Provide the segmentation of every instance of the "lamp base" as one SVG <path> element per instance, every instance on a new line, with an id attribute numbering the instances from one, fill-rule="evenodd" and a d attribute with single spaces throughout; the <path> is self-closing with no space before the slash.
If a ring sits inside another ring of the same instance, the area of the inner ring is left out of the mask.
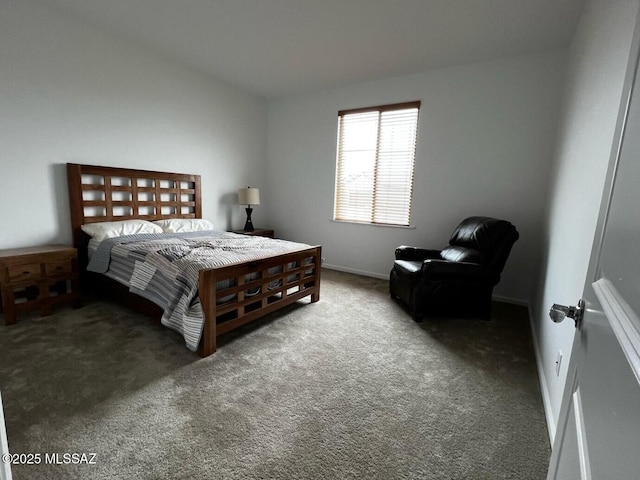
<path id="1" fill-rule="evenodd" d="M 252 232 L 254 231 L 254 227 L 251 219 L 251 215 L 253 210 L 249 205 L 245 210 L 247 215 L 247 217 L 245 225 L 243 229 L 243 230 L 248 232 Z"/>

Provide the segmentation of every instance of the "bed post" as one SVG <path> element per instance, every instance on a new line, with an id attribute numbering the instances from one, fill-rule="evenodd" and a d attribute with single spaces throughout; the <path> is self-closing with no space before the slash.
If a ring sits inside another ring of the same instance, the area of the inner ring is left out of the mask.
<path id="1" fill-rule="evenodd" d="M 206 357 L 216 352 L 216 304 L 215 291 L 216 285 L 215 274 L 213 270 L 201 270 L 199 273 L 199 286 L 198 284 L 200 302 L 204 318 L 203 331 L 201 339 L 200 352 L 201 357 Z"/>
<path id="2" fill-rule="evenodd" d="M 318 246 L 316 249 L 315 265 L 314 272 L 314 285 L 315 293 L 311 294 L 311 303 L 319 302 L 320 296 L 320 282 L 321 276 L 322 254 L 322 247 Z"/>
<path id="3" fill-rule="evenodd" d="M 80 227 L 84 222 L 84 212 L 82 204 L 83 200 L 82 195 L 82 181 L 81 166 L 77 164 L 67 163 L 67 168 L 68 188 L 70 207 L 70 214 L 72 227 L 73 243 L 75 248 L 82 248 L 82 244 L 83 234 Z"/>

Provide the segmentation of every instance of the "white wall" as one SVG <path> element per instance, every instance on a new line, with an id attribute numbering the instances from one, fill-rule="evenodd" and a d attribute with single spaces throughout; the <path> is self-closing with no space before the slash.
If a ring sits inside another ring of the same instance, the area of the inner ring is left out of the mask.
<path id="1" fill-rule="evenodd" d="M 528 301 L 538 268 L 541 234 L 565 64 L 564 51 L 541 54 L 439 70 L 349 86 L 303 96 L 272 101 L 269 106 L 268 149 L 268 180 L 261 208 L 268 208 L 270 226 L 275 227 L 279 236 L 322 246 L 326 264 L 347 270 L 387 278 L 392 265 L 395 246 L 406 244 L 435 248 L 445 246 L 455 226 L 467 215 L 485 215 L 508 219 L 516 225 L 521 235 L 495 293 L 513 299 Z M 332 222 L 336 148 L 337 114 L 338 110 L 421 99 L 414 188 L 413 229 L 358 225 Z"/>
<path id="2" fill-rule="evenodd" d="M 638 5 L 638 0 L 621 0 L 614 2 L 606 0 L 591 0 L 587 5 L 569 51 L 569 64 L 554 166 L 551 178 L 552 185 L 548 215 L 545 227 L 540 283 L 536 300 L 532 305 L 533 328 L 551 439 L 554 437 L 575 329 L 572 321 L 554 324 L 548 318 L 549 307 L 554 303 L 574 305 L 582 295 L 608 164 L 613 144 L 613 139 Z M 558 349 L 565 354 L 558 377 L 555 372 L 555 362 Z"/>
<path id="3" fill-rule="evenodd" d="M 0 0 L 0 226 L 0 248 L 52 243 L 71 243 L 65 163 L 72 162 L 202 174 L 203 188 L 203 214 L 222 229 L 243 226 L 244 212 L 237 206 L 230 204 L 238 186 L 262 184 L 266 154 L 266 102 L 130 43 L 100 32 L 89 25 L 73 20 L 30 0 Z"/>

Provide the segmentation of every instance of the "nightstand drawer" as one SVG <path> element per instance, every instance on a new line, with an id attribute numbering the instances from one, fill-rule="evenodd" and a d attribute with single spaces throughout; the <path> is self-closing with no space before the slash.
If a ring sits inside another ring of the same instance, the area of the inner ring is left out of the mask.
<path id="1" fill-rule="evenodd" d="M 25 280 L 36 279 L 41 278 L 41 268 L 40 263 L 31 263 L 33 264 L 14 265 L 8 266 L 8 276 L 9 282 L 17 282 Z"/>
<path id="2" fill-rule="evenodd" d="M 50 262 L 45 262 L 45 269 L 46 275 L 53 275 L 68 274 L 72 272 L 72 265 L 69 259 L 61 260 Z"/>

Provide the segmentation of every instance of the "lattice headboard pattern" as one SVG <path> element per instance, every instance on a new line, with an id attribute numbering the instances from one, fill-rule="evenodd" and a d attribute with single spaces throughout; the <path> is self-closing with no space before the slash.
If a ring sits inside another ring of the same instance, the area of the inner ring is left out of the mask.
<path id="1" fill-rule="evenodd" d="M 80 228 L 82 224 L 106 221 L 138 219 L 142 219 L 151 221 L 168 218 L 202 218 L 200 175 L 172 173 L 67 163 L 67 173 L 72 227 L 75 247 L 84 247 L 86 240 Z"/>

